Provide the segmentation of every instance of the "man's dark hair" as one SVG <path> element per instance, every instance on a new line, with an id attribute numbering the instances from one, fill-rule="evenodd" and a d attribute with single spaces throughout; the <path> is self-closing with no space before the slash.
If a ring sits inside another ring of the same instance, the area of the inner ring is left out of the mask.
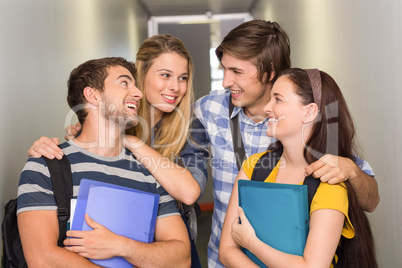
<path id="1" fill-rule="evenodd" d="M 271 70 L 275 71 L 275 75 L 272 81 L 273 83 L 277 78 L 278 74 L 291 66 L 290 53 L 290 41 L 285 31 L 275 22 L 260 20 L 251 20 L 241 24 L 228 33 L 216 50 L 216 55 L 221 62 L 224 52 L 240 60 L 251 60 L 258 69 L 258 79 L 263 83 L 268 83 L 270 78 Z M 264 82 L 263 79 L 265 72 L 267 76 Z"/>
<path id="2" fill-rule="evenodd" d="M 68 92 L 67 101 L 71 109 L 72 109 L 76 112 L 79 122 L 83 125 L 88 112 L 82 105 L 86 103 L 86 100 L 83 91 L 86 87 L 90 87 L 102 91 L 104 90 L 104 82 L 108 75 L 108 70 L 110 67 L 121 66 L 129 70 L 131 74 L 135 77 L 136 73 L 134 62 L 130 62 L 123 58 L 119 57 L 108 57 L 106 58 L 96 59 L 90 60 L 80 65 L 71 72 L 68 82 Z"/>

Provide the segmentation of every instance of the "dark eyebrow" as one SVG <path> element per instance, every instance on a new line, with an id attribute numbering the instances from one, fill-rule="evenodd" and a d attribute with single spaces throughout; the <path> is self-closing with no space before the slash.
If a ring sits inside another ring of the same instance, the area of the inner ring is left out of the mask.
<path id="1" fill-rule="evenodd" d="M 284 96 L 278 93 L 273 93 L 274 96 L 279 96 L 283 97 Z"/>
<path id="2" fill-rule="evenodd" d="M 132 77 L 131 77 L 127 75 L 120 75 L 117 79 L 117 80 L 121 78 L 126 78 L 131 81 L 133 81 Z"/>

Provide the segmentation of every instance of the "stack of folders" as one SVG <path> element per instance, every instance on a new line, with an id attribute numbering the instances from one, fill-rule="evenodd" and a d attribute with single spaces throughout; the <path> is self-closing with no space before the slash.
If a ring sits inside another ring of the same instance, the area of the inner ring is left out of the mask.
<path id="1" fill-rule="evenodd" d="M 262 181 L 238 180 L 239 204 L 243 209 L 247 218 L 255 230 L 257 237 L 262 241 L 272 247 L 286 253 L 302 256 L 303 254 L 307 238 L 309 225 L 309 217 L 307 185 L 296 185 L 261 182 Z M 267 267 L 256 256 L 246 249 L 242 248 L 243 252 L 260 267 Z"/>
<path id="2" fill-rule="evenodd" d="M 153 242 L 159 201 L 159 195 L 112 184 L 86 179 L 82 179 L 80 185 L 74 216 L 71 229 L 85 231 L 92 230 L 85 221 L 85 214 L 88 214 L 93 220 L 109 229 L 114 233 L 120 235 L 139 241 L 148 243 Z M 134 266 L 121 257 L 114 257 L 109 259 L 99 260 L 91 259 L 92 262 L 103 267 L 130 267 Z"/>

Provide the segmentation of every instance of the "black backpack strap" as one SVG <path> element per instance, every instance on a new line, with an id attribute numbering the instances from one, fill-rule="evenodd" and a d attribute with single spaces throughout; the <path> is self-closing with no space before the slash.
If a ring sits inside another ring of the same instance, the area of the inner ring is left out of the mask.
<path id="1" fill-rule="evenodd" d="M 282 150 L 279 150 L 275 151 L 268 151 L 263 155 L 260 158 L 257 162 L 253 170 L 251 180 L 261 181 L 265 181 L 265 180 L 276 166 L 280 159 L 282 154 Z"/>
<path id="2" fill-rule="evenodd" d="M 321 181 L 320 180 L 315 178 L 311 175 L 307 177 L 306 177 L 303 183 L 303 185 L 307 185 L 308 189 L 308 204 L 309 210 L 310 212 L 311 203 L 314 196 L 316 192 Z"/>
<path id="3" fill-rule="evenodd" d="M 59 235 L 58 246 L 63 247 L 63 241 L 66 239 L 67 223 L 70 217 L 70 201 L 73 196 L 73 184 L 72 179 L 71 168 L 70 163 L 65 154 L 61 160 L 55 159 L 52 160 L 45 157 L 43 157 L 47 164 L 52 182 L 54 197 L 58 207 L 57 215 L 59 222 Z"/>
<path id="4" fill-rule="evenodd" d="M 280 159 L 283 151 L 281 150 L 277 150 L 275 151 L 268 151 L 263 155 L 260 158 L 257 162 L 254 168 L 252 175 L 251 180 L 261 181 L 265 181 L 265 180 L 276 166 Z M 306 177 L 303 184 L 308 186 L 308 197 L 309 211 L 310 209 L 311 203 L 320 183 L 320 179 L 316 179 L 311 175 Z"/>
<path id="5" fill-rule="evenodd" d="M 234 118 L 231 119 L 230 117 L 233 111 L 234 107 L 233 103 L 232 102 L 230 98 L 229 100 L 229 117 L 230 125 L 232 136 L 234 149 L 234 153 L 238 169 L 240 171 L 243 162 L 246 158 L 246 156 L 242 139 L 242 137 L 239 124 L 239 117 L 238 113 Z"/>
<path id="6" fill-rule="evenodd" d="M 306 177 L 303 183 L 303 185 L 307 185 L 308 189 L 308 205 L 309 211 L 310 211 L 312 200 L 320 184 L 321 180 L 319 179 L 314 178 L 311 174 L 310 176 Z M 335 260 L 335 255 L 334 258 L 333 257 L 332 262 L 333 268 L 338 268 L 342 266 L 340 265 Z M 339 244 L 335 253 L 339 258 Z"/>

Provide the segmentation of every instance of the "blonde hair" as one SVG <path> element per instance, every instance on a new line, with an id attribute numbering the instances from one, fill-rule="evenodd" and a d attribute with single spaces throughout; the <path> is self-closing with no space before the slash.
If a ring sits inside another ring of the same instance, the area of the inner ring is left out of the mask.
<path id="1" fill-rule="evenodd" d="M 138 88 L 142 91 L 143 95 L 138 112 L 140 120 L 140 124 L 134 128 L 130 129 L 127 133 L 133 134 L 144 141 L 162 155 L 173 161 L 178 157 L 189 136 L 189 127 L 192 116 L 193 90 L 193 65 L 192 58 L 181 40 L 168 34 L 161 34 L 150 37 L 143 42 L 138 51 L 135 65 L 137 72 L 136 80 Z M 147 100 L 146 92 L 144 87 L 145 83 L 145 77 L 151 66 L 154 59 L 165 53 L 175 53 L 187 59 L 188 63 L 188 72 L 189 76 L 187 82 L 187 90 L 181 101 L 171 113 L 166 113 L 163 117 L 159 130 L 155 130 L 155 135 L 151 135 L 152 131 L 151 116 L 152 108 L 150 104 Z"/>

